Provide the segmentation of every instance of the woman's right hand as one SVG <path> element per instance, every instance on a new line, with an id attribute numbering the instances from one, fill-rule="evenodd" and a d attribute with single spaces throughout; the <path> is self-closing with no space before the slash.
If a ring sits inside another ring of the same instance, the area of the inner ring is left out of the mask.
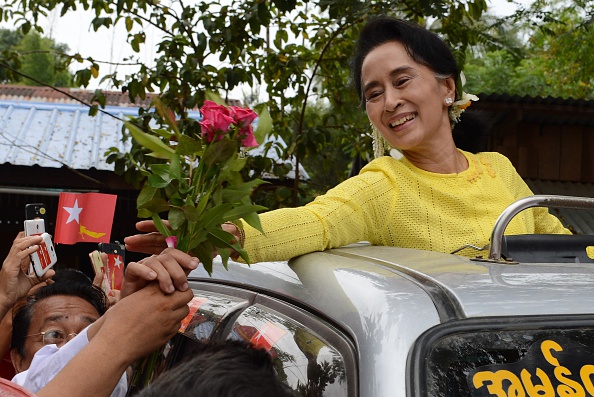
<path id="1" fill-rule="evenodd" d="M 124 242 L 127 250 L 152 255 L 159 255 L 167 246 L 164 236 L 160 233 L 159 233 L 152 220 L 138 221 L 136 225 L 137 230 L 144 233 L 130 236 L 124 238 Z M 168 226 L 168 221 L 163 222 Z"/>

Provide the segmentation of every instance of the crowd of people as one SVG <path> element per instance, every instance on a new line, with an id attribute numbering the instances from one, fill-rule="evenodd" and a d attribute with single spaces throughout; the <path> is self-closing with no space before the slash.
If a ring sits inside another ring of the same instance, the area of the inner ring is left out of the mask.
<path id="1" fill-rule="evenodd" d="M 352 63 L 353 82 L 371 124 L 377 157 L 355 175 L 304 207 L 274 210 L 261 214 L 262 233 L 241 222 L 221 226 L 237 237 L 253 262 L 287 259 L 310 252 L 323 250 L 365 240 L 373 244 L 405 247 L 450 253 L 465 245 L 486 246 L 494 223 L 501 211 L 514 201 L 532 194 L 507 158 L 497 153 L 475 153 L 456 146 L 454 134 L 463 129 L 466 115 L 462 113 L 474 97 L 463 92 L 460 85 L 460 72 L 451 51 L 437 35 L 415 24 L 388 17 L 378 17 L 369 21 L 361 31 Z M 28 274 L 29 255 L 39 248 L 40 237 L 17 236 L 0 272 L 0 315 L 2 319 L 0 341 L 3 356 L 9 350 L 16 374 L 12 380 L 39 396 L 125 396 L 127 392 L 127 370 L 131 363 L 162 346 L 176 334 L 193 296 L 186 279 L 187 274 L 200 265 L 195 257 L 166 246 L 164 237 L 157 232 L 151 220 L 137 223 L 140 233 L 125 239 L 126 249 L 151 255 L 140 261 L 128 263 L 119 297 L 111 300 L 85 275 L 63 275 L 50 270 L 40 279 Z M 142 397 L 195 394 L 200 396 L 251 395 L 291 396 L 293 392 L 275 377 L 268 353 L 243 344 L 229 343 L 206 346 L 195 358 L 166 373 L 141 392 Z M 525 211 L 510 223 L 507 234 L 544 233 L 570 233 L 547 209 L 536 208 Z M 383 155 L 388 148 L 396 148 L 403 154 L 399 159 Z M 265 379 L 261 388 L 256 390 L 254 379 Z"/>

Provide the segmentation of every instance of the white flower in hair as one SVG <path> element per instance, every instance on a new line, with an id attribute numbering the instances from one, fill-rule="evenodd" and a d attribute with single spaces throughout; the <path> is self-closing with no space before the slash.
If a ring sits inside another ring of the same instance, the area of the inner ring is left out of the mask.
<path id="1" fill-rule="evenodd" d="M 461 114 L 471 105 L 471 101 L 477 101 L 480 99 L 475 95 L 463 92 L 460 100 L 454 102 L 450 108 L 449 112 L 449 116 L 451 120 L 455 123 L 459 122 Z"/>
<path id="2" fill-rule="evenodd" d="M 475 95 L 464 92 L 462 92 L 460 99 L 454 102 L 451 106 L 449 110 L 449 117 L 452 122 L 455 123 L 459 122 L 461 114 L 471 105 L 471 101 L 477 101 L 480 99 Z M 463 72 L 461 72 L 460 75 L 461 86 L 464 86 L 466 82 L 465 76 Z"/>

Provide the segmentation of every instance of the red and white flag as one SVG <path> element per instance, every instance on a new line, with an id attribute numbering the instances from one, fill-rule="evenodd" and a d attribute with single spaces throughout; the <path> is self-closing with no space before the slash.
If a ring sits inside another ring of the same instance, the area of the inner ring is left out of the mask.
<path id="1" fill-rule="evenodd" d="M 74 244 L 78 242 L 100 242 L 107 243 L 110 241 L 111 231 L 115 210 L 117 195 L 94 193 L 60 193 L 57 215 L 55 236 L 54 241 L 57 243 L 70 244 Z"/>
<path id="2" fill-rule="evenodd" d="M 118 254 L 108 253 L 107 256 L 108 257 L 107 264 L 108 279 L 110 290 L 121 290 L 123 280 L 124 270 L 124 263 L 122 255 Z"/>

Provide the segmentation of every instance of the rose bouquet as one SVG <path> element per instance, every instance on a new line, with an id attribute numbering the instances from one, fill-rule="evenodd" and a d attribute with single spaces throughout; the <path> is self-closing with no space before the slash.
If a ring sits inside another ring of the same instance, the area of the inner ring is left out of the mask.
<path id="1" fill-rule="evenodd" d="M 232 249 L 249 264 L 248 256 L 234 236 L 222 230 L 221 225 L 226 222 L 234 222 L 241 228 L 240 219 L 261 231 L 257 212 L 266 208 L 252 204 L 250 197 L 252 190 L 264 181 L 257 179 L 245 182 L 240 172 L 246 163 L 245 150 L 257 146 L 271 129 L 271 119 L 264 106 L 257 107 L 259 114 L 249 109 L 226 105 L 218 96 L 207 94 L 213 100 L 207 100 L 201 108 L 200 133 L 196 133 L 189 128 L 183 132 L 171 110 L 166 108 L 159 101 L 155 103 L 156 110 L 169 129 L 143 129 L 128 121 L 125 126 L 144 154 L 147 150 L 155 162 L 134 162 L 134 168 L 142 173 L 146 178 L 137 200 L 138 217 L 152 218 L 158 230 L 165 235 L 169 245 L 197 256 L 210 275 L 212 271 L 213 258 L 218 252 L 226 267 Z M 149 384 L 153 377 L 159 361 L 163 361 L 169 348 L 165 346 L 136 363 L 129 390 L 129 394 Z M 253 131 L 253 122 L 258 117 L 257 130 Z M 167 218 L 168 225 L 162 219 Z"/>
<path id="2" fill-rule="evenodd" d="M 150 156 L 163 160 L 138 169 L 147 177 L 137 200 L 138 216 L 152 218 L 158 230 L 167 237 L 168 244 L 186 252 L 191 252 L 198 257 L 206 270 L 212 273 L 212 257 L 218 253 L 226 266 L 232 249 L 249 264 L 248 256 L 234 236 L 220 228 L 223 223 L 232 222 L 241 227 L 240 219 L 261 230 L 257 213 L 265 208 L 252 203 L 250 197 L 252 190 L 264 181 L 257 179 L 245 182 L 240 172 L 246 163 L 245 150 L 256 146 L 271 129 L 271 120 L 265 107 L 259 107 L 260 115 L 249 109 L 227 105 L 218 97 L 210 94 L 211 100 L 206 100 L 201 108 L 200 135 L 183 134 L 172 112 L 156 101 L 157 111 L 170 129 L 151 129 L 147 132 L 127 121 L 126 126 L 137 143 L 151 151 Z M 253 132 L 253 122 L 258 117 L 258 128 Z M 161 219 L 167 218 L 168 226 Z"/>

